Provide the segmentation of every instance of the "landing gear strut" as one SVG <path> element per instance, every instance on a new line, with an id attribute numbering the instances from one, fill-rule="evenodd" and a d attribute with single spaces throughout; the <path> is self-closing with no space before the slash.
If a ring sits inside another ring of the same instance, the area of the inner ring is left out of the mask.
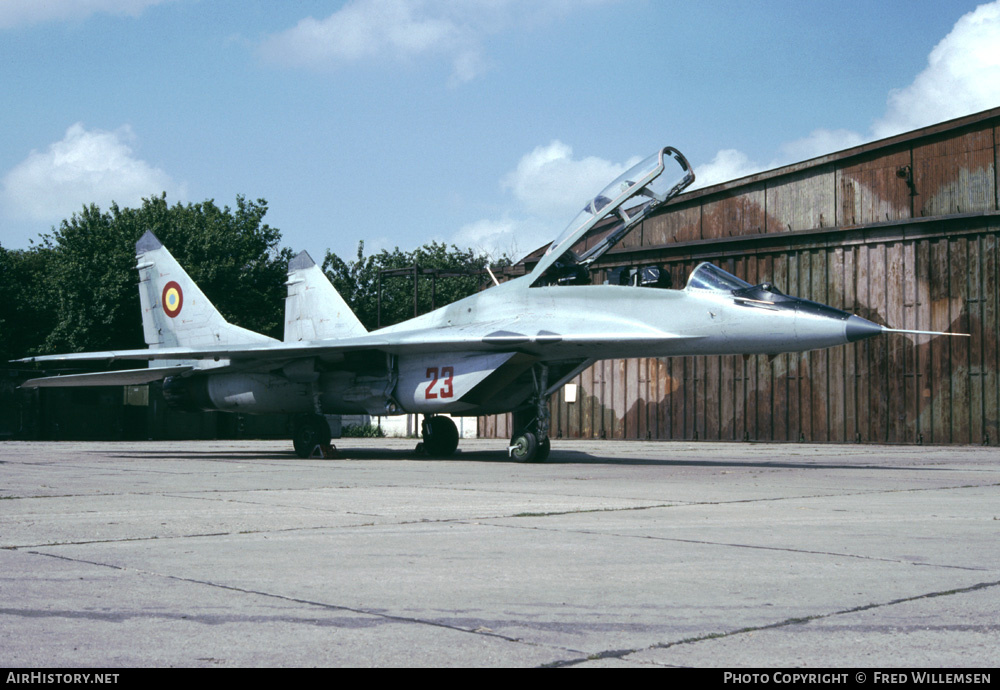
<path id="1" fill-rule="evenodd" d="M 450 418 L 442 416 L 432 416 L 424 419 L 422 425 L 423 451 L 433 457 L 447 457 L 453 454 L 457 448 L 459 437 L 456 425 Z"/>
<path id="2" fill-rule="evenodd" d="M 328 422 L 324 416 L 317 414 L 303 415 L 295 419 L 293 430 L 293 444 L 296 454 L 301 458 L 307 458 L 311 456 L 317 445 L 329 445 L 331 441 L 331 434 Z"/>
<path id="3" fill-rule="evenodd" d="M 543 462 L 548 458 L 550 451 L 549 429 L 550 423 L 550 414 L 545 393 L 548 386 L 548 366 L 539 364 L 537 375 L 534 371 L 535 391 L 528 406 L 515 411 L 513 415 L 513 426 L 515 431 L 510 441 L 509 456 L 518 462 Z"/>

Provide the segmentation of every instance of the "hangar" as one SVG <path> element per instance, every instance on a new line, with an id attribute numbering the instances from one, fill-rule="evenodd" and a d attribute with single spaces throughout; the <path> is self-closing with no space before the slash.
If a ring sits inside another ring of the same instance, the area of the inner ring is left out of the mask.
<path id="1" fill-rule="evenodd" d="M 1000 264 L 997 166 L 1000 107 L 682 195 L 636 229 L 599 262 L 605 280 L 618 281 L 650 265 L 662 268 L 679 289 L 697 263 L 707 260 L 753 283 L 769 280 L 787 293 L 821 302 L 891 327 L 970 333 L 970 339 L 891 334 L 824 351 L 781 355 L 609 360 L 593 365 L 551 398 L 553 436 L 566 438 L 963 444 L 996 444 L 1000 436 L 998 360 Z M 510 414 L 479 418 L 480 436 L 509 438 Z M 517 268 L 530 271 L 545 247 L 526 257 Z"/>

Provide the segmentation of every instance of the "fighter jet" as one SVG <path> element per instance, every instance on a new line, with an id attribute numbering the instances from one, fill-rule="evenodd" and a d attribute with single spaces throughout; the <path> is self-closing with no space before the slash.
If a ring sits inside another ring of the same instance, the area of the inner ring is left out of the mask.
<path id="1" fill-rule="evenodd" d="M 369 333 L 306 252 L 289 262 L 284 337 L 281 342 L 226 322 L 159 240 L 149 231 L 135 244 L 146 349 L 39 356 L 17 361 L 64 363 L 97 360 L 149 360 L 148 368 L 31 379 L 25 387 L 130 385 L 162 381 L 164 398 L 178 409 L 294 414 L 293 447 L 304 458 L 331 441 L 325 414 L 426 415 L 422 427 L 423 450 L 434 457 L 450 456 L 460 440 L 452 417 L 514 412 L 514 432 L 508 448 L 510 457 L 522 462 L 543 461 L 550 453 L 548 397 L 599 359 L 693 355 L 775 354 L 827 348 L 894 331 L 844 311 L 787 295 L 768 282 L 755 286 L 707 262 L 696 266 L 683 289 L 670 289 L 657 271 L 641 272 L 619 284 L 592 284 L 593 264 L 643 220 L 694 182 L 694 172 L 681 152 L 667 146 L 625 172 L 592 199 L 550 245 L 531 272 L 405 322 Z"/>

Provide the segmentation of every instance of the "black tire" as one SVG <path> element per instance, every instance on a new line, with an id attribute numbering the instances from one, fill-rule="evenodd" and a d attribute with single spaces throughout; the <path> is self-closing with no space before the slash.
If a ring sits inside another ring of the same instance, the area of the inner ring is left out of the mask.
<path id="1" fill-rule="evenodd" d="M 427 454 L 433 457 L 450 457 L 458 447 L 459 437 L 456 425 L 449 417 L 435 416 L 425 420 L 423 437 L 424 449 Z"/>
<path id="2" fill-rule="evenodd" d="M 326 418 L 320 415 L 309 415 L 296 420 L 293 432 L 293 446 L 298 457 L 307 458 L 311 456 L 317 445 L 329 445 L 331 441 L 331 432 Z"/>
<path id="3" fill-rule="evenodd" d="M 538 444 L 538 450 L 534 462 L 538 463 L 545 462 L 548 458 L 551 450 L 550 439 L 547 437 L 546 439 Z"/>
<path id="4" fill-rule="evenodd" d="M 510 457 L 517 462 L 528 463 L 535 462 L 538 455 L 539 446 L 536 435 L 531 432 L 523 432 L 511 438 L 510 447 Z"/>

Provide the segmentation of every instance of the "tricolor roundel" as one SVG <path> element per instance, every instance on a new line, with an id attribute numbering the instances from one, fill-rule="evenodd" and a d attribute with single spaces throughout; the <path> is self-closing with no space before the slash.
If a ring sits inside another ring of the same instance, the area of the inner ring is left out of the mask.
<path id="1" fill-rule="evenodd" d="M 180 313 L 183 303 L 183 294 L 181 288 L 178 283 L 174 281 L 170 281 L 164 286 L 162 294 L 162 304 L 164 311 L 169 317 L 174 318 Z"/>

